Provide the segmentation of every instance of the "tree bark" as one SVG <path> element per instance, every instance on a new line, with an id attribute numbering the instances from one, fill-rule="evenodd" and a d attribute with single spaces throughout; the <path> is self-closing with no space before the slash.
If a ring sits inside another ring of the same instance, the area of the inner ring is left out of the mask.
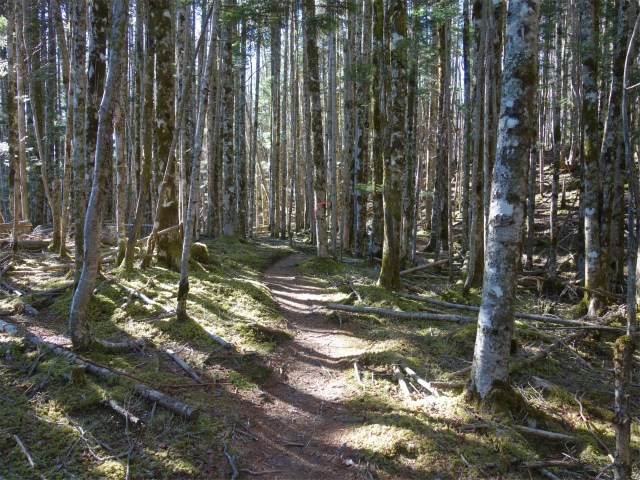
<path id="1" fill-rule="evenodd" d="M 521 253 L 523 236 L 527 162 L 531 139 L 536 73 L 540 4 L 538 0 L 510 0 L 507 18 L 507 41 L 503 72 L 501 109 L 498 133 L 498 145 L 492 186 L 483 292 L 469 393 L 489 402 L 492 392 L 510 388 L 508 384 L 510 345 L 514 330 L 514 307 L 517 284 L 516 266 Z"/>
<path id="2" fill-rule="evenodd" d="M 580 37 L 583 50 L 582 55 L 582 115 L 584 143 L 583 151 L 584 167 L 584 189 L 581 193 L 584 205 L 585 271 L 585 287 L 596 290 L 603 288 L 600 248 L 600 185 L 598 115 L 598 61 L 597 57 L 598 33 L 598 14 L 596 8 L 597 0 L 581 0 L 580 6 L 581 14 Z M 586 292 L 585 296 L 589 301 L 589 316 L 595 316 L 597 307 L 596 301 L 597 297 Z"/>
<path id="3" fill-rule="evenodd" d="M 204 81 L 200 90 L 198 113 L 191 166 L 188 209 L 185 219 L 181 265 L 181 274 L 178 289 L 176 313 L 178 321 L 184 321 L 188 319 L 186 304 L 189 288 L 189 263 L 198 203 L 200 179 L 200 166 L 202 161 L 203 151 L 204 127 L 206 120 L 209 97 L 209 81 Z M 214 24 L 212 28 L 211 39 L 207 59 L 205 64 L 203 78 L 208 79 L 211 66 L 215 58 L 217 30 L 217 13 L 220 0 L 215 0 L 213 7 L 214 11 L 213 16 Z"/>
<path id="4" fill-rule="evenodd" d="M 150 3 L 151 27 L 154 31 L 156 54 L 156 122 L 153 135 L 156 146 L 156 170 L 157 174 L 165 173 L 162 180 L 164 195 L 158 194 L 158 211 L 154 223 L 158 224 L 159 230 L 175 225 L 179 223 L 179 207 L 175 168 L 172 162 L 167 159 L 176 153 L 170 151 L 175 148 L 177 142 L 173 141 L 175 121 L 174 105 L 175 91 L 175 84 L 173 66 L 171 62 L 166 59 L 174 59 L 175 49 L 171 11 L 172 5 L 171 0 L 157 0 L 154 4 Z M 174 232 L 174 234 L 161 237 L 157 242 L 157 255 L 160 264 L 171 269 L 178 269 L 182 246 L 181 232 Z"/>
<path id="5" fill-rule="evenodd" d="M 318 64 L 319 60 L 317 41 L 317 20 L 315 16 L 315 2 L 311 0 L 305 2 L 304 6 L 306 11 L 304 22 L 304 28 L 306 32 L 306 52 L 308 59 L 308 87 L 311 103 L 311 128 L 313 135 L 312 154 L 315 173 L 314 178 L 315 206 L 317 253 L 318 259 L 329 258 L 327 241 L 328 237 L 327 233 L 326 204 L 326 169 L 323 140 L 322 107 L 320 93 L 319 70 Z"/>
<path id="6" fill-rule="evenodd" d="M 104 90 L 106 70 L 106 51 L 109 10 L 109 0 L 94 0 L 90 5 L 90 31 L 88 51 L 86 102 L 86 115 L 85 124 L 86 132 L 85 155 L 85 175 L 86 191 L 91 191 L 94 172 L 94 167 L 99 118 L 99 112 Z M 86 11 L 86 6 L 82 8 Z"/>
<path id="7" fill-rule="evenodd" d="M 234 41 L 234 26 L 230 18 L 224 24 L 222 37 L 223 45 L 222 72 L 223 91 L 222 110 L 222 139 L 224 184 L 223 205 L 224 224 L 223 229 L 224 234 L 228 236 L 235 236 L 237 232 L 237 197 L 233 146 L 234 134 L 233 124 L 234 114 L 234 91 L 232 46 Z M 227 9 L 236 3 L 232 0 L 226 4 Z"/>
<path id="8" fill-rule="evenodd" d="M 407 29 L 406 25 L 407 9 L 406 0 L 394 0 L 391 5 L 390 24 L 390 54 L 391 88 L 390 102 L 391 106 L 390 139 L 391 155 L 385 159 L 384 168 L 384 186 L 383 184 L 385 242 L 383 252 L 383 261 L 378 283 L 382 287 L 389 289 L 396 289 L 401 285 L 400 278 L 400 258 L 401 250 L 400 237 L 402 225 L 402 204 L 403 182 L 406 142 L 406 101 L 407 87 L 406 83 L 407 63 Z"/>
<path id="9" fill-rule="evenodd" d="M 101 103 L 96 150 L 95 174 L 86 216 L 84 231 L 85 260 L 80 278 L 73 297 L 70 313 L 70 329 L 74 349 L 85 350 L 89 349 L 92 341 L 88 323 L 87 308 L 98 271 L 100 250 L 101 212 L 104 203 L 105 193 L 104 186 L 110 173 L 112 149 L 113 119 L 114 110 L 119 98 L 121 77 L 124 71 L 123 52 L 126 45 L 126 34 L 128 7 L 127 0 L 114 0 L 109 57 L 109 70 L 105 88 L 105 94 Z"/>

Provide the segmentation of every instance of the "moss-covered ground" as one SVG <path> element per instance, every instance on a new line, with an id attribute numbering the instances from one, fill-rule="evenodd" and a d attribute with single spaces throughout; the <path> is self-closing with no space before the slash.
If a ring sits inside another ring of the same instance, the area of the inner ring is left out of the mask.
<path id="1" fill-rule="evenodd" d="M 136 377 L 149 385 L 202 411 L 198 420 L 192 423 L 134 394 L 134 379 L 121 376 L 106 380 L 86 374 L 87 383 L 77 376 L 71 363 L 44 347 L 37 349 L 23 339 L 0 333 L 0 478 L 19 479 L 223 478 L 228 465 L 222 451 L 235 422 L 233 398 L 240 391 L 258 390 L 269 374 L 268 360 L 278 341 L 288 337 L 285 324 L 260 276 L 263 268 L 293 251 L 286 243 L 251 241 L 223 238 L 204 241 L 209 253 L 192 262 L 188 308 L 191 321 L 179 324 L 173 316 L 166 316 L 164 308 L 174 309 L 179 273 L 158 267 L 130 272 L 105 266 L 95 285 L 99 290 L 93 295 L 88 309 L 91 328 L 97 339 L 116 341 L 146 339 L 146 346 L 119 353 L 98 348 L 84 355 L 89 360 Z M 71 282 L 74 273 L 39 272 L 11 275 L 9 282 L 26 293 L 23 297 L 0 293 L 0 307 L 7 322 L 18 325 L 51 342 L 70 346 L 66 332 L 72 295 L 70 289 L 54 295 L 41 296 L 37 293 Z M 12 260 L 17 270 L 62 262 L 51 255 L 18 254 Z M 164 352 L 170 348 L 203 378 L 207 385 L 198 385 Z M 142 420 L 141 424 L 132 425 L 105 404 L 111 398 Z M 264 336 L 249 324 L 256 324 L 283 331 L 285 336 Z M 125 286 L 138 290 L 153 301 L 152 305 L 131 297 Z M 224 348 L 211 338 L 209 331 L 234 344 L 234 350 Z M 32 469 L 13 435 L 21 440 L 36 466 Z M 39 310 L 35 317 L 23 311 L 23 303 Z"/>
<path id="2" fill-rule="evenodd" d="M 252 436 L 241 433 L 250 402 L 258 403 L 268 388 L 281 343 L 287 338 L 287 325 L 259 274 L 269 265 L 292 251 L 287 243 L 264 239 L 247 242 L 224 238 L 203 241 L 209 252 L 191 265 L 190 322 L 179 323 L 162 308 L 174 308 L 179 274 L 156 266 L 144 271 L 103 270 L 89 308 L 91 327 L 97 338 L 111 341 L 146 338 L 147 344 L 124 353 L 94 349 L 86 358 L 136 377 L 155 388 L 199 409 L 203 413 L 192 423 L 135 395 L 131 378 L 108 381 L 88 375 L 86 384 L 66 359 L 11 335 L 0 334 L 0 479 L 230 478 L 230 467 L 223 451 L 228 448 L 238 467 L 248 464 L 243 452 Z M 345 411 L 342 462 L 352 462 L 352 478 L 415 479 L 547 478 L 544 469 L 558 478 L 613 478 L 608 451 L 614 451 L 614 416 L 613 357 L 614 334 L 590 333 L 581 341 L 563 346 L 542 360 L 515 372 L 511 378 L 516 400 L 511 397 L 508 407 L 493 411 L 466 400 L 461 389 L 439 390 L 439 395 L 430 395 L 411 380 L 411 398 L 404 397 L 392 372 L 394 364 L 410 367 L 428 381 L 467 382 L 468 375 L 455 374 L 472 363 L 476 326 L 418 320 L 400 320 L 390 315 L 354 315 L 326 310 L 318 312 L 367 348 L 365 354 L 343 360 L 340 374 L 350 393 L 342 400 Z M 340 262 L 310 258 L 297 266 L 300 277 L 312 278 L 327 291 L 332 301 L 396 310 L 453 313 L 434 305 L 403 299 L 375 285 L 380 267 L 360 261 Z M 73 274 L 49 273 L 12 275 L 8 281 L 28 294 L 21 298 L 2 292 L 0 304 L 6 319 L 50 341 L 69 346 L 66 333 L 71 292 L 41 297 L 36 293 L 70 282 Z M 464 297 L 454 281 L 448 281 L 448 271 L 424 270 L 404 279 L 414 293 L 455 303 L 480 305 L 479 289 Z M 521 288 L 516 309 L 531 313 L 553 312 L 568 318 L 577 318 L 579 298 L 570 291 L 548 296 L 532 288 Z M 514 363 L 533 355 L 550 345 L 549 335 L 564 336 L 574 332 L 531 321 L 518 322 Z M 634 478 L 640 478 L 640 382 L 636 363 L 630 400 Z M 200 386 L 165 354 L 171 348 L 208 383 Z M 133 426 L 106 405 L 108 399 L 116 400 L 145 423 Z M 20 268 L 58 262 L 52 255 L 13 257 Z M 573 441 L 548 440 L 517 429 L 522 426 L 573 436 Z M 131 298 L 124 286 L 139 290 L 153 300 L 153 305 Z M 526 468 L 526 461 L 565 461 L 561 466 Z M 235 344 L 235 350 L 226 349 L 212 339 L 209 331 Z M 31 469 L 14 436 L 20 438 L 36 465 Z M 286 332 L 281 336 L 266 335 L 252 323 Z M 30 316 L 20 304 L 29 304 L 40 310 L 37 316 Z M 430 254 L 420 253 L 415 263 L 432 261 Z M 359 365 L 360 382 L 354 377 L 354 361 Z M 620 316 L 613 316 L 612 325 L 622 326 Z M 243 471 L 238 478 L 253 478 Z"/>

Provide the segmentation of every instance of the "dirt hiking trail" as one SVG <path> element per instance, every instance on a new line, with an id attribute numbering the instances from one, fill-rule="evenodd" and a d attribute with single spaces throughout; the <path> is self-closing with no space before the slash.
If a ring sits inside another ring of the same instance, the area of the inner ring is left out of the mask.
<path id="1" fill-rule="evenodd" d="M 344 379 L 350 371 L 345 360 L 364 352 L 364 347 L 346 331 L 339 329 L 337 324 L 326 321 L 326 316 L 316 313 L 325 301 L 324 289 L 296 275 L 295 266 L 309 258 L 309 254 L 295 253 L 277 262 L 264 272 L 264 282 L 270 290 L 288 324 L 294 340 L 283 342 L 278 365 L 274 365 L 276 372 L 260 403 L 251 432 L 259 441 L 249 443 L 254 446 L 245 452 L 245 459 L 252 463 L 254 472 L 279 471 L 251 478 L 289 479 L 330 479 L 373 478 L 365 465 L 359 465 L 351 458 L 342 438 L 343 433 L 348 427 L 349 415 L 343 403 L 354 385 Z"/>

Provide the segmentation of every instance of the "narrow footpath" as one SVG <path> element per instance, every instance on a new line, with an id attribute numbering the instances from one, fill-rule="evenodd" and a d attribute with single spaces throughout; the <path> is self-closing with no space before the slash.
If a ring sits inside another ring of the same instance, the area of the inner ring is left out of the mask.
<path id="1" fill-rule="evenodd" d="M 296 276 L 295 266 L 310 257 L 306 254 L 295 253 L 275 263 L 264 273 L 264 282 L 269 288 L 288 324 L 293 340 L 283 343 L 278 372 L 274 374 L 270 387 L 266 388 L 250 432 L 259 440 L 245 454 L 251 453 L 255 471 L 279 471 L 260 477 L 276 479 L 321 479 L 334 480 L 358 478 L 372 478 L 365 468 L 353 461 L 342 438 L 345 429 L 349 427 L 349 416 L 344 404 L 354 386 L 352 382 L 345 381 L 345 377 L 351 374 L 347 360 L 362 353 L 364 345 L 336 324 L 317 312 L 325 301 L 324 289 Z"/>

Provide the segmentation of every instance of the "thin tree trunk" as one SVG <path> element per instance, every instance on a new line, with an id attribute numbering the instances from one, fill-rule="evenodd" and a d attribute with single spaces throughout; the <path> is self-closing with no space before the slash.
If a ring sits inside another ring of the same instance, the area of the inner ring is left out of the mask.
<path id="1" fill-rule="evenodd" d="M 319 72 L 319 59 L 317 43 L 317 30 L 315 14 L 315 2 L 308 1 L 304 4 L 306 12 L 304 26 L 306 33 L 306 54 L 308 58 L 308 89 L 311 102 L 311 127 L 313 135 L 312 155 L 315 173 L 314 180 L 317 252 L 317 257 L 320 259 L 329 257 L 327 241 L 326 196 L 326 170 L 323 141 L 322 109 L 320 93 Z"/>
<path id="2" fill-rule="evenodd" d="M 112 149 L 113 119 L 114 108 L 119 99 L 121 77 L 124 71 L 123 54 L 126 43 L 127 16 L 128 10 L 127 0 L 115 0 L 113 8 L 113 21 L 111 31 L 108 75 L 105 87 L 105 94 L 101 103 L 96 152 L 95 175 L 85 221 L 85 260 L 79 282 L 74 294 L 70 311 L 70 330 L 74 349 L 83 350 L 89 349 L 92 341 L 88 323 L 87 308 L 93 289 L 99 265 L 101 223 L 100 218 L 106 192 L 104 186 L 110 173 Z"/>
<path id="3" fill-rule="evenodd" d="M 109 0 L 96 0 L 90 3 L 90 27 L 86 97 L 86 115 L 85 124 L 86 132 L 85 155 L 85 175 L 86 191 L 90 191 L 92 187 L 99 116 L 99 112 L 104 90 L 106 71 L 106 51 L 109 8 Z"/>
<path id="4" fill-rule="evenodd" d="M 256 193 L 256 187 L 255 182 L 256 172 L 257 144 L 259 120 L 259 110 L 260 72 L 261 68 L 260 63 L 261 58 L 260 55 L 262 37 L 258 31 L 257 35 L 255 51 L 256 57 L 255 88 L 254 115 L 253 122 L 252 139 L 251 156 L 249 170 L 249 201 L 248 199 L 249 209 L 248 235 L 249 239 L 253 237 L 254 212 L 254 208 Z"/>
<path id="5" fill-rule="evenodd" d="M 135 250 L 146 212 L 151 184 L 152 170 L 152 142 L 153 120 L 155 118 L 153 92 L 153 75 L 155 51 L 155 44 L 154 33 L 152 29 L 147 29 L 146 36 L 145 57 L 142 87 L 143 99 L 141 112 L 142 128 L 142 165 L 134 224 L 128 240 L 125 255 L 125 270 L 133 270 L 135 256 Z M 144 13 L 149 25 L 150 11 L 148 7 Z"/>
<path id="6" fill-rule="evenodd" d="M 242 20 L 240 55 L 238 67 L 238 86 L 237 90 L 236 119 L 237 139 L 235 147 L 236 155 L 236 174 L 238 189 L 238 228 L 237 233 L 240 238 L 247 239 L 247 233 L 247 163 L 245 143 L 245 124 L 246 90 L 245 86 L 246 80 L 246 45 L 247 41 L 246 28 L 246 20 Z"/>
<path id="7" fill-rule="evenodd" d="M 463 291 L 468 292 L 472 286 L 481 281 L 483 275 L 484 255 L 484 231 L 482 166 L 484 162 L 484 147 L 483 134 L 484 130 L 485 88 L 485 48 L 486 27 L 488 15 L 486 1 L 474 0 L 473 7 L 474 39 L 476 71 L 474 117 L 475 126 L 474 131 L 473 165 L 472 170 L 470 239 L 469 244 L 469 268 Z"/>
<path id="8" fill-rule="evenodd" d="M 281 164 L 280 175 L 280 200 L 279 223 L 280 234 L 282 239 L 286 239 L 287 232 L 286 225 L 286 220 L 287 204 L 286 197 L 287 175 L 287 97 L 288 75 L 289 45 L 288 39 L 289 35 L 289 23 L 288 18 L 285 18 L 285 31 L 284 67 L 282 77 L 282 84 L 281 97 L 282 101 L 281 118 L 280 142 L 281 148 L 281 156 L 280 160 Z"/>
<path id="9" fill-rule="evenodd" d="M 203 153 L 204 126 L 206 120 L 209 97 L 209 81 L 204 81 L 200 90 L 200 96 L 198 104 L 198 113 L 191 166 L 189 200 L 184 229 L 180 280 L 178 289 L 176 314 L 179 321 L 184 321 L 188 319 L 187 308 L 187 299 L 189 288 L 189 263 L 198 202 L 200 169 Z M 207 58 L 204 69 L 203 79 L 209 79 L 210 68 L 215 59 L 217 24 L 213 23 L 211 39 Z M 215 0 L 213 7 L 215 11 L 213 17 L 215 23 L 216 19 L 220 0 Z M 206 34 L 203 28 L 202 36 Z"/>

